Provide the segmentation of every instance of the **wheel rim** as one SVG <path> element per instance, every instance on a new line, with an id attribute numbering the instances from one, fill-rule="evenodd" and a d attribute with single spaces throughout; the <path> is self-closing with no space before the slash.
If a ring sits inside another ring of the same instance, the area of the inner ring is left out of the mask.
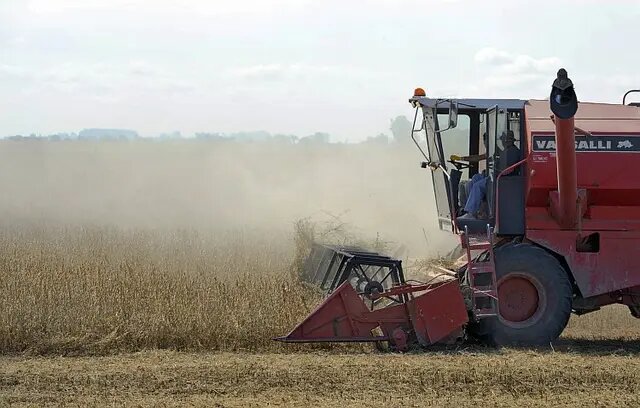
<path id="1" fill-rule="evenodd" d="M 500 279 L 498 283 L 498 291 L 500 320 L 504 323 L 512 327 L 520 328 L 530 326 L 536 323 L 543 314 L 546 307 L 546 296 L 541 284 L 538 280 L 530 275 L 517 272 L 512 272 Z"/>

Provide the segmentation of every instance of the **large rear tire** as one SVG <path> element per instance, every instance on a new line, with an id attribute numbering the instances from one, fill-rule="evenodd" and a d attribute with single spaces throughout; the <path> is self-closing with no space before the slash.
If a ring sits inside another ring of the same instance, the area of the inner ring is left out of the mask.
<path id="1" fill-rule="evenodd" d="M 556 258 L 541 248 L 526 243 L 508 244 L 494 250 L 499 304 L 499 317 L 484 319 L 470 327 L 473 334 L 484 342 L 495 345 L 547 345 L 558 337 L 567 325 L 572 309 L 572 286 L 566 272 Z"/>

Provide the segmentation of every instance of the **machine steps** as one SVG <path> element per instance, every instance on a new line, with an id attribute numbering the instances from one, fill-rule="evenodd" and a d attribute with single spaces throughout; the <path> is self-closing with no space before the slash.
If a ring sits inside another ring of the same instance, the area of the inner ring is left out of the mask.
<path id="1" fill-rule="evenodd" d="M 496 277 L 493 246 L 493 232 L 490 226 L 487 226 L 486 234 L 476 235 L 469 234 L 466 228 L 462 238 L 462 243 L 466 251 L 468 264 L 467 269 L 469 280 L 469 284 L 472 290 L 471 301 L 474 315 L 477 319 L 496 316 L 498 315 L 498 298 Z"/>

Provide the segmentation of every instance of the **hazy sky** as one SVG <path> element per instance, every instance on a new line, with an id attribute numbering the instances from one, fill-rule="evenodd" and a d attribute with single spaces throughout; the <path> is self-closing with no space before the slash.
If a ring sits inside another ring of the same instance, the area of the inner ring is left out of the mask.
<path id="1" fill-rule="evenodd" d="M 86 127 L 117 127 L 138 129 L 144 136 L 181 129 L 184 135 L 199 131 L 263 130 L 304 135 L 317 131 L 331 132 L 334 140 L 357 140 L 388 130 L 390 117 L 413 113 L 406 101 L 415 86 L 423 86 L 431 96 L 452 96 L 545 98 L 558 66 L 565 66 L 575 82 L 579 98 L 618 102 L 626 89 L 640 86 L 638 39 L 640 35 L 640 1 L 538 1 L 322 0 L 182 0 L 0 0 L 0 135 L 77 131 Z"/>

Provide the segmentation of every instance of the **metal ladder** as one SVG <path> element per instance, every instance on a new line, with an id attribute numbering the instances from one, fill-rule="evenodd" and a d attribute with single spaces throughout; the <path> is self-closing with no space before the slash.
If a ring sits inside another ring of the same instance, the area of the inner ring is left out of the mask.
<path id="1" fill-rule="evenodd" d="M 471 297 L 473 312 L 476 318 L 494 317 L 498 315 L 498 297 L 494 257 L 493 244 L 493 231 L 491 227 L 487 225 L 486 235 L 470 235 L 466 226 L 462 241 L 467 253 L 467 269 L 472 295 Z"/>

